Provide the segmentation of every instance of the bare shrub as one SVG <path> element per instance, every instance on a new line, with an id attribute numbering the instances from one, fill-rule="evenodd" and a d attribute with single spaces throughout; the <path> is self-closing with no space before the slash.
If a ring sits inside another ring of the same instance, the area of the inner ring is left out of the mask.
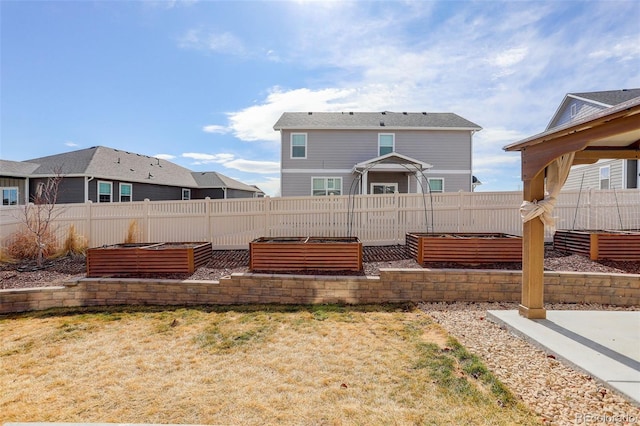
<path id="1" fill-rule="evenodd" d="M 33 235 L 32 231 L 24 227 L 12 235 L 11 240 L 7 247 L 7 253 L 10 258 L 20 260 L 34 259 L 38 260 L 41 256 L 43 259 L 52 255 L 56 252 L 57 244 L 56 237 L 51 231 L 41 232 L 36 240 Z"/>
<path id="2" fill-rule="evenodd" d="M 18 232 L 15 239 L 16 241 L 13 249 L 13 253 L 25 255 L 29 254 L 27 258 L 31 258 L 35 257 L 38 266 L 42 266 L 45 258 L 53 253 L 55 248 L 55 235 L 53 234 L 52 223 L 61 211 L 55 208 L 60 184 L 63 178 L 59 170 L 54 170 L 55 175 L 47 179 L 47 181 L 39 184 L 35 193 L 31 197 L 31 202 L 25 205 L 21 212 L 21 220 L 24 226 L 23 230 Z M 33 256 L 31 250 L 35 245 L 35 256 Z"/>
<path id="3" fill-rule="evenodd" d="M 8 249 L 4 247 L 0 247 L 0 263 L 11 263 L 15 262 L 15 259 L 9 255 L 8 250 Z"/>
<path id="4" fill-rule="evenodd" d="M 127 232 L 124 242 L 126 244 L 130 244 L 137 243 L 138 241 L 139 233 L 139 229 L 138 224 L 136 220 L 130 220 Z"/>
<path id="5" fill-rule="evenodd" d="M 84 255 L 88 246 L 87 239 L 76 231 L 75 225 L 71 224 L 68 229 L 67 235 L 58 254 L 61 256 L 72 255 Z"/>

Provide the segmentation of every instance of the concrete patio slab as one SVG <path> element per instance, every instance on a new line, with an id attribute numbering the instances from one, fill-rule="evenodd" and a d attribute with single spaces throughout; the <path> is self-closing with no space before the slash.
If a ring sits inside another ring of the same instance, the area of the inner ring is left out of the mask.
<path id="1" fill-rule="evenodd" d="M 593 377 L 620 393 L 636 405 L 640 405 L 640 311 L 547 311 L 547 319 L 532 320 L 521 317 L 517 311 L 488 311 L 488 318 L 507 327 L 511 331 L 565 362 Z"/>

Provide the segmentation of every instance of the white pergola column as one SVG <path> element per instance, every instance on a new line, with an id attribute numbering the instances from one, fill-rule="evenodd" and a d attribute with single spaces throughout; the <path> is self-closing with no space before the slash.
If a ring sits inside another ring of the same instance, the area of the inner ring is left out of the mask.
<path id="1" fill-rule="evenodd" d="M 421 172 L 417 171 L 416 173 L 415 171 L 416 185 L 416 193 L 421 193 L 422 191 L 421 184 L 421 179 L 422 175 Z"/>
<path id="2" fill-rule="evenodd" d="M 362 173 L 361 186 L 362 184 L 361 193 L 364 195 L 368 193 L 368 170 L 366 170 Z"/>

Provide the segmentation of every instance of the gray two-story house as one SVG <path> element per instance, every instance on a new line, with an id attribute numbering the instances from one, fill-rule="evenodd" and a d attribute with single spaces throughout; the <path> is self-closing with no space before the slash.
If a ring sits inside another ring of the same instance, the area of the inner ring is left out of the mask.
<path id="1" fill-rule="evenodd" d="M 403 193 L 471 191 L 474 184 L 472 173 L 472 134 L 482 129 L 478 125 L 453 113 L 401 112 L 289 112 L 282 115 L 273 128 L 281 133 L 281 196 L 307 196 Z"/>
<path id="2" fill-rule="evenodd" d="M 640 188 L 640 170 L 636 159 L 630 160 L 620 159 L 610 160 L 604 159 L 592 164 L 578 165 L 573 167 L 563 187 L 564 190 L 597 189 L 625 189 Z M 628 89 L 567 94 L 553 116 L 546 130 L 552 129 L 581 119 L 640 96 L 640 89 Z M 640 142 L 636 142 L 636 147 L 640 146 Z"/>

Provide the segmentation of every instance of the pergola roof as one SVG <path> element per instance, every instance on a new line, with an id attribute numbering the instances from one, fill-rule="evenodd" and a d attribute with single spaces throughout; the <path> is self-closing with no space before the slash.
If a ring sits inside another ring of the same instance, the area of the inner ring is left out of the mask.
<path id="1" fill-rule="evenodd" d="M 573 164 L 593 163 L 599 159 L 640 159 L 640 97 L 635 98 L 579 120 L 540 133 L 504 147 L 505 151 L 522 151 L 522 177 L 524 181 L 532 179 L 556 158 L 567 153 L 576 152 Z"/>
<path id="2" fill-rule="evenodd" d="M 545 168 L 548 176 L 553 176 L 546 184 L 553 187 L 552 193 L 561 187 L 565 178 L 559 178 L 563 171 L 569 173 L 565 166 L 595 162 L 600 159 L 640 159 L 640 96 L 579 120 L 549 130 L 504 147 L 508 151 L 520 151 L 521 155 L 524 204 L 520 207 L 522 212 L 534 207 L 531 211 L 545 213 L 547 209 L 552 211 L 555 195 L 545 195 Z M 540 216 L 525 214 L 523 218 L 522 289 L 522 297 L 519 309 L 520 314 L 531 319 L 541 319 L 546 317 L 544 306 L 544 225 Z"/>

